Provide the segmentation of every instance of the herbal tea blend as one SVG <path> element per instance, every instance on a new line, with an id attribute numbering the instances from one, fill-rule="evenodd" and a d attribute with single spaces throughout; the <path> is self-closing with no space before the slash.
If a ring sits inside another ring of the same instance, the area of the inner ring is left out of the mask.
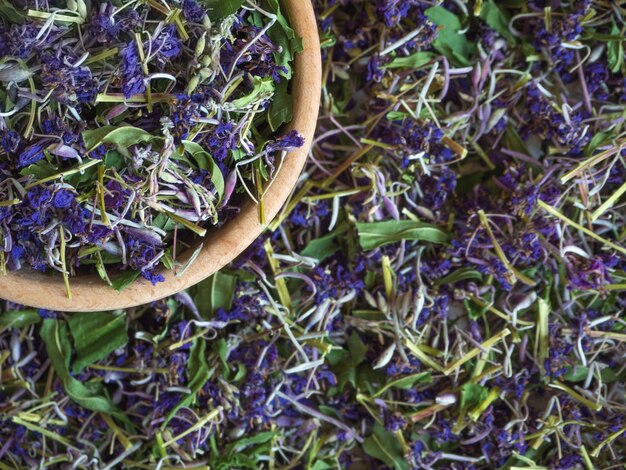
<path id="1" fill-rule="evenodd" d="M 303 145 L 303 139 L 295 130 L 279 137 L 276 131 L 291 119 L 291 98 L 288 90 L 293 56 L 302 49 L 301 42 L 280 12 L 277 0 L 256 0 L 225 2 L 186 0 L 130 0 L 105 2 L 27 0 L 0 4 L 0 235 L 1 239 L 0 270 L 15 270 L 25 267 L 60 273 L 68 280 L 81 266 L 92 266 L 106 282 L 120 289 L 140 275 L 154 283 L 164 280 L 158 267 L 185 269 L 176 259 L 191 234 L 204 235 L 211 226 L 218 227 L 237 211 L 240 192 L 259 202 L 288 151 Z"/>
<path id="2" fill-rule="evenodd" d="M 135 468 L 287 469 L 500 470 L 526 469 L 579 470 L 623 468 L 626 461 L 626 197 L 626 7 L 618 1 L 491 0 L 313 0 L 323 46 L 324 81 L 322 107 L 306 173 L 283 213 L 239 259 L 186 293 L 126 311 L 70 314 L 25 308 L 7 301 L 0 305 L 0 461 L 12 468 L 58 467 Z"/>

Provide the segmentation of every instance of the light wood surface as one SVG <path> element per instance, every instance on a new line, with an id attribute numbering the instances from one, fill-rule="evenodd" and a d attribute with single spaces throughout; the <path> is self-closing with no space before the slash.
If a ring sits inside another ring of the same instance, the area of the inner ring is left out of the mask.
<path id="1" fill-rule="evenodd" d="M 0 276 L 0 298 L 34 307 L 66 312 L 111 310 L 145 304 L 179 292 L 203 280 L 230 262 L 249 246 L 263 231 L 265 227 L 259 223 L 258 207 L 250 201 L 243 206 L 240 214 L 219 229 L 212 230 L 202 241 L 204 245 L 198 257 L 182 276 L 177 276 L 171 271 L 163 271 L 166 281 L 155 286 L 141 278 L 119 293 L 104 283 L 97 274 L 76 276 L 70 279 L 73 300 L 67 298 L 62 277 L 41 273 L 26 269 Z M 318 114 L 321 88 L 321 63 L 319 39 L 314 12 L 310 0 L 282 0 L 281 5 L 297 34 L 303 38 L 304 52 L 296 56 L 292 83 L 294 102 L 293 120 L 288 129 L 295 129 L 305 137 L 306 143 L 304 147 L 289 154 L 264 199 L 267 222 L 271 221 L 281 209 L 296 183 L 306 160 L 314 134 Z M 193 252 L 193 248 L 180 258 L 184 260 Z"/>

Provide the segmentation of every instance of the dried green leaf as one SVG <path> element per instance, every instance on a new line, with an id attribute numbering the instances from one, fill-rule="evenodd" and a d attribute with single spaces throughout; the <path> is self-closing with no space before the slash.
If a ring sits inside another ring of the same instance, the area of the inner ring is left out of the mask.
<path id="1" fill-rule="evenodd" d="M 268 120 L 271 130 L 275 132 L 284 124 L 291 122 L 293 109 L 293 97 L 288 91 L 288 83 L 286 80 L 282 80 L 277 86 L 268 113 Z"/>
<path id="2" fill-rule="evenodd" d="M 67 319 L 74 342 L 76 355 L 72 368 L 73 374 L 78 374 L 86 367 L 106 357 L 111 353 L 128 342 L 128 338 L 126 330 L 126 314 L 117 315 L 111 312 L 95 312 L 91 313 L 80 313 L 74 314 Z"/>
<path id="3" fill-rule="evenodd" d="M 410 467 L 404 456 L 404 452 L 401 444 L 396 436 L 388 431 L 378 422 L 376 422 L 373 429 L 373 433 L 363 442 L 363 450 L 370 456 L 380 460 L 386 464 L 392 467 L 396 470 L 408 470 Z"/>
<path id="4" fill-rule="evenodd" d="M 59 170 L 52 165 L 46 159 L 42 159 L 24 168 L 20 172 L 20 176 L 25 176 L 32 175 L 35 179 L 40 180 L 56 174 Z"/>
<path id="5" fill-rule="evenodd" d="M 480 17 L 484 22 L 510 42 L 514 42 L 516 39 L 511 32 L 509 28 L 510 19 L 505 11 L 492 0 L 488 0 L 482 4 L 480 15 Z"/>
<path id="6" fill-rule="evenodd" d="M 245 437 L 234 442 L 228 445 L 226 449 L 226 453 L 231 456 L 235 453 L 241 451 L 250 446 L 254 445 L 267 443 L 280 434 L 274 431 L 265 431 L 249 437 Z"/>
<path id="7" fill-rule="evenodd" d="M 467 383 L 462 386 L 461 390 L 461 394 L 460 405 L 461 409 L 465 409 L 470 408 L 479 404 L 484 401 L 489 393 L 489 389 L 483 386 L 476 384 L 471 383 Z"/>
<path id="8" fill-rule="evenodd" d="M 122 291 L 136 280 L 140 276 L 140 271 L 136 270 L 127 270 L 118 275 L 113 279 L 111 285 L 116 291 L 120 292 Z"/>
<path id="9" fill-rule="evenodd" d="M 474 43 L 468 40 L 466 36 L 460 32 L 463 28 L 460 19 L 453 13 L 441 6 L 438 6 L 427 9 L 425 12 L 426 16 L 432 21 L 439 26 L 438 36 L 433 43 L 434 48 L 454 63 L 465 66 L 470 65 L 470 57 L 475 53 L 476 47 Z"/>
<path id="10" fill-rule="evenodd" d="M 353 332 L 348 341 L 348 347 L 350 354 L 352 363 L 355 367 L 361 363 L 365 359 L 368 348 L 356 332 Z"/>
<path id="11" fill-rule="evenodd" d="M 277 22 L 269 29 L 268 34 L 274 43 L 279 46 L 279 51 L 273 54 L 277 65 L 284 67 L 288 71 L 282 75 L 289 80 L 292 76 L 291 63 L 296 53 L 303 51 L 303 46 L 302 39 L 296 36 L 295 31 L 290 27 L 289 23 L 282 13 L 279 4 L 278 0 L 266 0 L 268 12 L 269 11 L 277 15 Z"/>
<path id="12" fill-rule="evenodd" d="M 41 319 L 36 309 L 27 309 L 23 310 L 10 310 L 0 314 L 0 327 L 8 327 L 21 328 L 38 323 Z"/>
<path id="13" fill-rule="evenodd" d="M 189 141 L 183 141 L 183 145 L 186 151 L 190 153 L 198 164 L 198 167 L 209 172 L 211 176 L 211 180 L 218 194 L 218 200 L 221 200 L 225 191 L 225 185 L 224 176 L 211 155 L 207 152 L 197 143 Z"/>
<path id="14" fill-rule="evenodd" d="M 446 276 L 435 281 L 435 285 L 447 285 L 466 280 L 474 280 L 479 281 L 483 279 L 483 274 L 473 269 L 469 268 L 461 268 Z"/>
<path id="15" fill-rule="evenodd" d="M 348 230 L 348 224 L 344 224 L 327 235 L 313 239 L 308 244 L 300 253 L 303 256 L 314 258 L 320 261 L 322 261 L 337 252 L 341 248 L 337 242 L 337 238 Z"/>
<path id="16" fill-rule="evenodd" d="M 241 7 L 244 4 L 245 0 L 200 0 L 200 3 L 206 7 L 209 18 L 213 20 L 219 20 L 225 17 L 236 13 Z"/>
<path id="17" fill-rule="evenodd" d="M 416 383 L 428 383 L 432 382 L 432 377 L 430 372 L 426 371 L 413 374 L 394 380 L 388 383 L 378 391 L 376 392 L 375 397 L 382 395 L 386 391 L 392 388 L 396 388 L 400 389 L 405 390 L 412 388 Z"/>
<path id="18" fill-rule="evenodd" d="M 613 22 L 611 34 L 622 38 L 621 40 L 617 41 L 611 41 L 607 42 L 607 61 L 612 73 L 618 73 L 621 69 L 624 63 L 624 41 L 620 31 L 617 25 Z"/>
<path id="19" fill-rule="evenodd" d="M 388 69 L 392 69 L 405 68 L 414 70 L 426 65 L 435 59 L 436 59 L 437 55 L 431 52 L 424 51 L 420 51 L 408 56 L 402 56 L 393 58 L 389 63 L 385 64 L 383 68 Z"/>
<path id="20" fill-rule="evenodd" d="M 252 90 L 247 94 L 230 102 L 230 104 L 237 109 L 245 108 L 258 101 L 272 97 L 276 86 L 274 80 L 271 78 L 266 78 L 254 77 L 252 81 Z"/>
<path id="21" fill-rule="evenodd" d="M 402 221 L 389 220 L 389 221 L 366 223 L 356 223 L 360 245 L 364 250 L 369 251 L 384 245 L 405 240 L 415 240 L 424 241 L 437 244 L 442 244 L 447 243 L 448 235 L 436 226 L 417 221 L 408 220 Z"/>
<path id="22" fill-rule="evenodd" d="M 83 131 L 82 136 L 87 149 L 92 150 L 102 144 L 109 144 L 118 146 L 120 148 L 127 148 L 131 146 L 149 142 L 155 139 L 155 136 L 145 130 L 130 126 L 118 127 L 120 126 L 106 126 L 96 129 Z"/>
<path id="23" fill-rule="evenodd" d="M 0 17 L 5 18 L 9 23 L 20 24 L 24 23 L 25 17 L 25 13 L 15 8 L 10 0 L 0 0 Z"/>
<path id="24" fill-rule="evenodd" d="M 212 318 L 218 309 L 230 310 L 234 297 L 235 289 L 237 281 L 237 276 L 218 271 L 210 277 L 193 288 L 191 292 L 192 297 L 202 317 L 207 320 Z"/>
<path id="25" fill-rule="evenodd" d="M 72 377 L 69 371 L 71 352 L 71 347 L 67 325 L 64 321 L 53 319 L 45 319 L 40 330 L 40 335 L 46 346 L 47 354 L 51 361 L 57 375 L 60 379 L 68 396 L 79 405 L 87 409 L 112 415 L 132 427 L 130 421 L 113 403 L 105 394 L 100 385 L 92 382 L 83 383 Z"/>
<path id="26" fill-rule="evenodd" d="M 202 388 L 209 378 L 209 370 L 206 355 L 206 342 L 203 338 L 199 338 L 194 341 L 190 351 L 187 371 L 189 380 L 188 387 L 190 391 L 183 399 L 170 409 L 166 417 L 162 426 L 163 427 L 175 416 L 178 410 L 191 404 L 195 398 L 198 391 Z"/>

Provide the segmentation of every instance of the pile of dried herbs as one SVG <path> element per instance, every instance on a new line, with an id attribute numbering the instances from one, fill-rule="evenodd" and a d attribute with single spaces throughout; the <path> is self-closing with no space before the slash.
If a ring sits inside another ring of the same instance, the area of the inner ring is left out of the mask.
<path id="1" fill-rule="evenodd" d="M 0 320 L 0 469 L 45 465 L 81 468 L 268 468 L 521 469 L 620 469 L 626 462 L 626 335 L 625 162 L 626 68 L 623 57 L 626 10 L 614 1 L 523 1 L 315 0 L 324 50 L 324 100 L 313 155 L 299 188 L 279 220 L 242 258 L 209 280 L 176 298 L 123 312 L 71 315 L 6 305 Z"/>
<path id="2" fill-rule="evenodd" d="M 292 73 L 292 57 L 303 47 L 280 10 L 277 0 L 250 1 L 142 0 L 91 1 L 79 0 L 24 0 L 0 3 L 0 271 L 28 266 L 37 270 L 61 273 L 67 280 L 81 266 L 92 265 L 106 282 L 119 289 L 140 274 L 153 283 L 164 280 L 157 268 L 185 267 L 176 258 L 190 240 L 182 231 L 203 236 L 209 226 L 218 226 L 236 212 L 240 199 L 232 194 L 246 193 L 259 202 L 288 150 L 304 145 L 296 131 L 277 138 L 275 132 L 292 117 L 288 86 Z"/>

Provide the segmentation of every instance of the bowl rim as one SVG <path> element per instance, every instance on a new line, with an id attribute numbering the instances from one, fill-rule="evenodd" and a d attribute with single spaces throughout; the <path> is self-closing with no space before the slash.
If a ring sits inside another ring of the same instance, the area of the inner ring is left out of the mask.
<path id="1" fill-rule="evenodd" d="M 84 274 L 70 278 L 72 298 L 67 297 L 63 277 L 35 271 L 29 268 L 0 275 L 0 298 L 26 306 L 64 312 L 86 312 L 123 309 L 145 304 L 173 295 L 198 283 L 216 272 L 233 260 L 257 239 L 278 214 L 297 184 L 313 141 L 321 96 L 322 72 L 320 44 L 314 10 L 309 0 L 281 0 L 281 6 L 296 34 L 303 38 L 304 50 L 295 56 L 293 77 L 291 81 L 293 100 L 293 119 L 286 127 L 285 132 L 295 129 L 305 137 L 305 146 L 289 153 L 267 191 L 264 200 L 265 224 L 260 224 L 257 204 L 249 200 L 242 205 L 239 213 L 217 230 L 211 231 L 196 242 L 196 246 L 204 244 L 196 259 L 182 275 L 178 276 L 171 270 L 161 270 L 166 280 L 154 286 L 141 277 L 119 293 L 107 284 L 95 273 Z M 193 245 L 178 259 L 183 262 L 195 252 Z"/>

